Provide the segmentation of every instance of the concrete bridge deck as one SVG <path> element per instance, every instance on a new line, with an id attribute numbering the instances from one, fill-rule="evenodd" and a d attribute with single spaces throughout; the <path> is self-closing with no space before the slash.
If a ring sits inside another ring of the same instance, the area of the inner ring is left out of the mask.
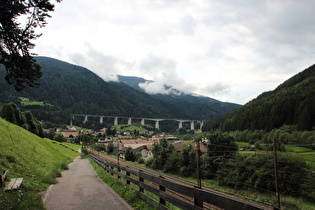
<path id="1" fill-rule="evenodd" d="M 183 127 L 183 123 L 187 123 L 186 122 L 190 123 L 190 128 L 191 130 L 195 130 L 195 123 L 199 123 L 200 124 L 200 128 L 201 130 L 205 122 L 205 120 L 199 120 L 179 119 L 171 119 L 163 118 L 157 119 L 153 118 L 137 117 L 129 117 L 109 116 L 95 115 L 81 114 L 70 114 L 70 115 L 74 120 L 74 117 L 84 117 L 83 123 L 85 123 L 88 121 L 88 117 L 95 117 L 100 119 L 100 121 L 101 125 L 104 121 L 104 118 L 110 118 L 114 119 L 113 125 L 118 125 L 118 119 L 128 119 L 128 125 L 132 125 L 132 120 L 135 119 L 141 120 L 141 125 L 145 125 L 145 121 L 154 121 L 155 123 L 155 128 L 159 130 L 159 122 L 162 121 L 177 121 L 179 124 L 178 129 L 179 127 L 179 129 Z"/>

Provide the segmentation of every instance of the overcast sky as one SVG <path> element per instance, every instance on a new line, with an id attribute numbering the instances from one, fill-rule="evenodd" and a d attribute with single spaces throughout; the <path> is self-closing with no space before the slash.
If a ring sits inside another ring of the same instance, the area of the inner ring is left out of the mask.
<path id="1" fill-rule="evenodd" d="M 115 75 L 137 76 L 157 82 L 149 84 L 142 84 L 143 88 L 152 93 L 162 91 L 163 83 L 168 84 L 179 90 L 208 96 L 223 101 L 244 104 L 256 97 L 262 92 L 272 90 L 287 79 L 315 63 L 315 0 L 272 0 L 268 1 L 258 0 L 88 0 L 64 0 L 57 5 L 46 27 L 37 31 L 44 34 L 35 42 L 36 46 L 33 51 L 41 56 L 48 56 L 88 68 L 106 80 L 115 79 Z"/>

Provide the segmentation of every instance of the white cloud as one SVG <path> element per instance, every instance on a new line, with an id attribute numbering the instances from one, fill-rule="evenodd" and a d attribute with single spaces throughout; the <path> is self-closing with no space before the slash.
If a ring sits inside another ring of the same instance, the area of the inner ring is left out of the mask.
<path id="1" fill-rule="evenodd" d="M 133 1 L 125 0 L 93 0 L 89 1 L 79 0 L 67 0 L 58 4 L 47 26 L 39 31 L 44 34 L 36 42 L 35 52 L 42 56 L 49 56 L 89 68 L 106 80 L 116 79 L 114 75 L 139 76 L 156 82 L 142 85 L 149 91 L 163 91 L 163 85 L 168 84 L 181 91 L 199 93 L 221 100 L 241 103 L 245 103 L 262 92 L 273 89 L 285 80 L 314 63 L 315 46 L 315 2 L 311 0 L 292 1 L 270 0 L 263 1 L 231 0 L 218 1 L 214 0 L 137 0 Z"/>

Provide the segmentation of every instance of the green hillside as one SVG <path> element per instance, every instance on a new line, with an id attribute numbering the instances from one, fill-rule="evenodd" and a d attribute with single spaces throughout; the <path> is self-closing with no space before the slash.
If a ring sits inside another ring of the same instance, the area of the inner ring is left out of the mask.
<path id="1" fill-rule="evenodd" d="M 198 116 L 198 119 L 203 119 L 210 120 L 218 117 L 228 113 L 235 109 L 239 108 L 241 105 L 233 103 L 223 102 L 208 97 L 200 96 L 196 96 L 189 94 L 182 94 L 178 95 L 172 94 L 172 95 L 157 94 L 152 96 L 154 97 L 164 101 L 175 104 L 181 109 L 184 110 L 192 116 Z"/>
<path id="2" fill-rule="evenodd" d="M 179 110 L 184 110 L 186 114 L 190 116 L 190 119 L 199 119 L 204 120 L 202 119 L 210 120 L 228 113 L 233 110 L 240 107 L 241 105 L 233 103 L 223 102 L 217 100 L 209 97 L 195 95 L 193 94 L 187 94 L 174 89 L 170 86 L 166 86 L 166 88 L 171 88 L 172 92 L 176 92 L 176 94 L 173 93 L 169 94 L 150 94 L 156 100 L 160 100 L 166 102 L 164 103 L 172 104 Z M 118 77 L 119 81 L 126 84 L 131 87 L 139 91 L 144 92 L 144 90 L 139 87 L 140 83 L 148 82 L 152 82 L 139 77 L 121 76 L 120 74 Z M 119 92 L 124 96 L 129 94 L 129 92 L 123 92 Z M 123 85 L 120 82 L 119 85 Z M 114 84 L 117 86 L 119 84 Z"/>
<path id="3" fill-rule="evenodd" d="M 220 129 L 224 131 L 261 130 L 269 131 L 275 128 L 279 128 L 284 125 L 291 125 L 296 126 L 298 130 L 312 130 L 315 125 L 315 65 L 314 65 L 294 76 L 277 87 L 275 90 L 263 93 L 255 99 L 246 104 L 242 107 L 226 115 L 207 124 L 204 128 L 207 130 Z"/>
<path id="4" fill-rule="evenodd" d="M 0 164 L 1 174 L 3 170 L 10 170 L 7 179 L 14 178 L 23 177 L 23 188 L 21 191 L 9 192 L 4 192 L 0 189 L 0 209 L 38 209 L 42 208 L 41 196 L 37 193 L 46 189 L 51 184 L 55 182 L 55 177 L 60 175 L 61 171 L 67 168 L 67 166 L 79 153 L 72 148 L 66 146 L 66 144 L 62 145 L 54 141 L 47 139 L 43 139 L 27 131 L 20 127 L 10 123 L 1 118 L 0 119 Z"/>
<path id="5" fill-rule="evenodd" d="M 39 88 L 26 88 L 20 92 L 16 92 L 13 87 L 9 86 L 4 79 L 0 79 L 0 105 L 5 103 L 12 102 L 21 105 L 21 110 L 31 109 L 32 113 L 37 119 L 62 124 L 69 123 L 70 118 L 70 114 L 82 114 L 112 116 L 152 117 L 161 118 L 188 118 L 192 115 L 186 113 L 186 111 L 171 103 L 155 98 L 149 95 L 134 89 L 127 85 L 123 86 L 115 84 L 111 85 L 95 74 L 88 69 L 51 58 L 43 57 L 36 57 L 37 62 L 41 65 L 43 75 L 41 79 L 41 84 Z M 21 103 L 21 98 L 27 98 L 31 101 L 41 102 L 39 104 Z M 4 66 L 0 66 L 0 78 L 4 78 L 5 74 Z M 197 119 L 201 118 L 198 116 L 193 116 Z M 78 121 L 82 122 L 83 118 Z"/>
<path id="6" fill-rule="evenodd" d="M 155 98 L 143 92 L 133 88 L 126 84 L 121 82 L 109 82 L 110 85 L 123 97 L 127 99 L 133 103 L 138 105 L 140 107 L 145 107 L 145 110 L 142 111 L 143 116 L 149 116 L 153 114 L 154 112 L 154 116 L 157 117 L 161 116 L 165 116 L 165 118 L 170 118 L 177 117 L 183 119 L 193 119 L 193 116 L 188 114 L 188 110 L 186 110 L 179 108 L 176 104 Z M 199 120 L 199 115 L 198 118 Z"/>

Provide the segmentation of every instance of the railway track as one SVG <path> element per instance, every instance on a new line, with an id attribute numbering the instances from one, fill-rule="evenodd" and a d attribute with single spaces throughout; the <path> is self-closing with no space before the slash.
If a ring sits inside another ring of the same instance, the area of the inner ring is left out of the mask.
<path id="1" fill-rule="evenodd" d="M 166 180 L 184 186 L 194 188 L 198 188 L 198 186 L 194 183 L 183 180 L 161 173 L 157 172 L 153 170 L 131 164 L 121 160 L 119 160 L 119 164 L 117 158 L 113 158 L 104 154 L 95 152 L 92 151 L 93 154 L 98 157 L 98 158 L 111 163 L 118 164 L 123 167 L 127 167 L 132 170 L 145 172 L 146 173 L 153 176 L 165 179 Z M 217 191 L 207 188 L 199 188 L 204 191 L 223 197 L 230 198 L 234 200 L 237 200 L 243 203 L 247 202 L 251 205 L 254 203 L 235 196 Z M 194 204 L 194 198 L 184 195 L 181 194 L 168 189 L 166 189 L 166 193 L 171 195 L 177 197 L 177 198 L 189 203 Z M 203 205 L 203 209 L 220 209 L 220 208 L 212 205 L 212 204 L 204 202 Z M 257 209 L 273 209 L 272 207 L 265 205 L 261 204 L 257 204 Z M 151 183 L 151 186 L 157 189 L 159 189 L 159 185 Z"/>

